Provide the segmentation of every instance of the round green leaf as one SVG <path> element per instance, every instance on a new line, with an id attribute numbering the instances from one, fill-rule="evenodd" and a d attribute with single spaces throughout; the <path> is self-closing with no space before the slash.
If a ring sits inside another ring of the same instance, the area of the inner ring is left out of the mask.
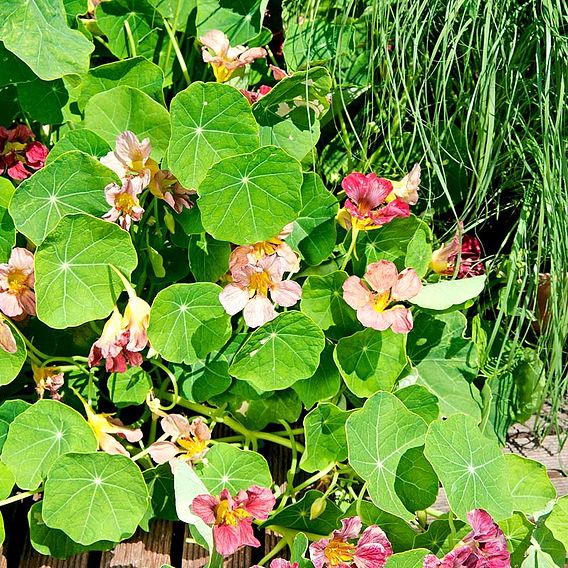
<path id="1" fill-rule="evenodd" d="M 367 481 L 369 494 L 374 503 L 382 509 L 406 520 L 414 519 L 414 515 L 408 511 L 396 492 L 397 471 L 401 458 L 408 449 L 423 445 L 427 427 L 426 423 L 417 415 L 409 411 L 400 400 L 390 393 L 379 392 L 367 400 L 362 409 L 355 412 L 347 419 L 346 427 L 349 456 L 349 463 L 360 476 Z"/>
<path id="2" fill-rule="evenodd" d="M 36 489 L 45 478 L 51 467 L 61 455 L 73 452 L 93 452 L 97 450 L 97 443 L 94 433 L 81 414 L 61 402 L 49 400 L 40 400 L 15 418 L 10 427 L 2 452 L 2 459 L 15 475 L 17 485 L 23 489 Z"/>
<path id="3" fill-rule="evenodd" d="M 217 284 L 200 282 L 191 284 L 175 284 L 159 292 L 152 305 L 148 335 L 153 348 L 169 361 L 191 364 L 223 346 L 231 335 L 230 319 L 219 301 L 219 295 L 222 289 Z"/>
<path id="4" fill-rule="evenodd" d="M 106 317 L 112 309 L 123 287 L 121 280 L 109 266 L 111 264 L 118 268 L 128 277 L 137 264 L 137 257 L 129 234 L 117 225 L 85 215 L 74 215 L 64 217 L 38 248 L 35 257 L 37 309 L 38 317 L 49 326 L 59 329 Z"/>
<path id="5" fill-rule="evenodd" d="M 16 233 L 13 220 L 6 208 L 0 206 L 0 262 L 4 263 L 8 261 L 12 249 L 16 242 Z"/>
<path id="6" fill-rule="evenodd" d="M 425 457 L 423 452 L 424 446 L 409 448 L 401 457 L 396 472 L 395 490 L 398 496 L 408 511 L 415 511 L 424 510 L 434 504 L 438 495 L 439 489 L 439 481 L 431 465 Z"/>
<path id="7" fill-rule="evenodd" d="M 504 534 L 511 556 L 511 566 L 520 566 L 531 543 L 531 537 L 535 526 L 521 513 L 514 513 L 511 518 L 503 520 L 498 523 Z"/>
<path id="8" fill-rule="evenodd" d="M 5 499 L 10 496 L 15 483 L 15 478 L 12 472 L 4 462 L 0 461 L 0 499 Z"/>
<path id="9" fill-rule="evenodd" d="M 171 131 L 169 113 L 163 106 L 155 101 L 145 93 L 135 88 L 124 85 L 94 95 L 87 103 L 85 109 L 84 126 L 98 134 L 114 148 L 116 136 L 127 130 L 134 132 L 139 139 L 149 138 L 152 146 L 152 157 L 158 161 L 164 156 L 167 149 Z"/>
<path id="10" fill-rule="evenodd" d="M 228 444 L 220 443 L 212 446 L 208 452 L 205 461 L 195 466 L 195 470 L 208 491 L 213 495 L 218 495 L 225 487 L 232 494 L 248 489 L 253 485 L 268 487 L 272 486 L 272 477 L 266 459 L 256 452 L 243 450 Z"/>
<path id="11" fill-rule="evenodd" d="M 391 555 L 386 561 L 385 568 L 422 568 L 423 566 L 425 556 L 431 553 L 426 549 L 415 549 Z"/>
<path id="12" fill-rule="evenodd" d="M 231 247 L 229 243 L 224 241 L 218 241 L 206 234 L 204 239 L 202 236 L 194 235 L 190 236 L 188 250 L 189 263 L 190 269 L 197 281 L 207 281 L 216 282 L 221 276 L 227 272 L 229 264 L 229 257 L 231 253 Z"/>
<path id="13" fill-rule="evenodd" d="M 108 388 L 111 399 L 118 408 L 144 403 L 149 392 L 152 388 L 152 380 L 148 373 L 140 367 L 132 367 L 124 373 L 113 373 L 108 381 Z"/>
<path id="14" fill-rule="evenodd" d="M 438 398 L 423 386 L 413 384 L 398 390 L 393 393 L 401 400 L 409 410 L 417 414 L 428 424 L 435 420 L 439 417 L 439 411 Z"/>
<path id="15" fill-rule="evenodd" d="M 511 516 L 512 512 L 511 494 L 508 490 L 508 481 L 507 464 L 499 447 L 495 441 L 484 436 L 479 429 L 476 420 L 468 415 L 456 414 L 443 421 L 436 421 L 431 424 L 426 438 L 425 455 L 432 465 L 444 487 L 451 508 L 458 518 L 465 520 L 468 512 L 477 508 L 483 508 L 497 521 Z"/>
<path id="16" fill-rule="evenodd" d="M 437 283 L 425 285 L 417 295 L 408 301 L 423 308 L 435 310 L 445 310 L 455 305 L 460 305 L 477 297 L 483 291 L 487 277 L 484 275 L 468 278 L 446 281 L 441 281 Z"/>
<path id="17" fill-rule="evenodd" d="M 11 323 L 7 323 L 7 319 L 5 323 L 11 330 L 16 343 L 17 349 L 15 353 L 7 353 L 4 349 L 0 349 L 0 385 L 6 385 L 12 382 L 17 377 L 25 362 L 27 357 L 27 348 L 18 329 Z"/>
<path id="18" fill-rule="evenodd" d="M 230 368 L 230 373 L 237 378 L 251 383 L 259 391 L 283 390 L 298 381 L 310 377 L 316 371 L 321 353 L 325 345 L 324 335 L 320 328 L 308 317 L 298 312 L 290 311 L 281 314 L 252 333 L 237 354 Z"/>
<path id="19" fill-rule="evenodd" d="M 208 31 L 216 29 L 224 30 L 231 41 L 231 45 L 245 44 L 260 32 L 262 20 L 264 15 L 262 6 L 266 5 L 261 2 L 221 2 L 217 0 L 200 0 L 197 4 L 196 24 L 198 37 L 203 35 Z"/>
<path id="20" fill-rule="evenodd" d="M 557 501 L 545 522 L 546 526 L 552 533 L 557 540 L 559 540 L 568 550 L 568 496 L 564 496 Z"/>
<path id="21" fill-rule="evenodd" d="M 191 401 L 198 402 L 203 402 L 211 398 L 224 392 L 231 385 L 231 378 L 228 371 L 229 365 L 225 356 L 219 353 L 214 353 L 206 356 L 204 360 L 197 362 L 190 366 L 179 364 L 172 365 L 172 369 L 176 376 L 180 393 L 185 398 Z"/>
<path id="22" fill-rule="evenodd" d="M 195 82 L 174 97 L 171 104 L 172 137 L 168 153 L 168 164 L 174 174 L 185 187 L 197 189 L 211 166 L 222 159 L 255 150 L 259 145 L 258 126 L 252 114 L 249 103 L 237 89 L 224 84 Z"/>
<path id="23" fill-rule="evenodd" d="M 223 159 L 211 167 L 199 187 L 199 204 L 204 228 L 217 239 L 242 244 L 254 243 L 272 238 L 280 232 L 285 225 L 297 218 L 301 205 L 300 189 L 302 182 L 301 164 L 280 149 L 273 147 L 263 147 L 251 153 Z"/>
<path id="24" fill-rule="evenodd" d="M 63 530 L 72 540 L 85 546 L 103 540 L 119 542 L 132 535 L 146 511 L 149 503 L 148 491 L 140 470 L 132 460 L 122 455 L 110 455 L 102 452 L 87 454 L 70 454 L 60 457 L 51 468 L 45 485 L 43 507 L 43 518 L 48 527 Z"/>
<path id="25" fill-rule="evenodd" d="M 64 216 L 77 213 L 87 213 L 99 218 L 110 209 L 104 195 L 104 187 L 108 184 L 119 181 L 117 175 L 95 159 L 79 151 L 72 151 L 40 170 L 21 184 L 11 200 L 10 211 L 17 229 L 35 243 L 39 245 Z"/>
<path id="26" fill-rule="evenodd" d="M 85 128 L 77 130 L 71 130 L 53 146 L 48 155 L 46 161 L 46 165 L 50 164 L 63 154 L 69 152 L 76 150 L 80 151 L 96 159 L 98 159 L 111 151 L 111 146 L 97 134 Z M 103 186 L 98 180 L 94 180 L 97 184 L 99 192 Z"/>
<path id="27" fill-rule="evenodd" d="M 405 338 L 403 334 L 396 334 L 389 330 L 381 332 L 368 328 L 350 336 L 340 339 L 336 346 L 334 353 L 334 359 L 347 386 L 357 397 L 370 397 L 379 390 L 391 390 L 394 386 L 399 375 L 406 365 Z"/>
<path id="28" fill-rule="evenodd" d="M 22 400 L 7 400 L 0 405 L 0 451 L 1 451 L 5 442 L 11 422 L 20 414 L 32 405 Z"/>

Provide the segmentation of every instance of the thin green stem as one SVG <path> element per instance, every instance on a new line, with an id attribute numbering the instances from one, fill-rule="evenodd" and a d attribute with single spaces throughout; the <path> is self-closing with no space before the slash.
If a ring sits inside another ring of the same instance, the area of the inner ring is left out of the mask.
<path id="1" fill-rule="evenodd" d="M 180 49 L 175 34 L 166 19 L 164 17 L 164 25 L 168 34 L 172 46 L 174 50 L 183 75 L 188 85 L 191 84 L 191 81 L 186 62 Z"/>
<path id="2" fill-rule="evenodd" d="M 152 445 L 153 444 L 149 442 L 147 446 L 142 450 L 136 454 L 132 457 L 132 461 L 136 461 L 142 458 L 148 454 Z M 156 442 L 161 442 L 166 440 L 169 436 L 168 434 L 163 434 L 161 437 L 156 440 Z"/>
<path id="3" fill-rule="evenodd" d="M 34 491 L 29 491 L 20 493 L 6 499 L 0 501 L 0 507 L 13 503 L 32 496 L 38 493 L 43 491 L 43 488 L 39 488 Z"/>
<path id="4" fill-rule="evenodd" d="M 130 49 L 130 56 L 132 57 L 136 57 L 137 53 L 135 41 L 128 20 L 124 20 L 124 25 L 127 36 Z"/>
<path id="5" fill-rule="evenodd" d="M 171 404 L 166 407 L 162 407 L 162 410 L 167 411 L 173 409 L 178 403 L 180 397 L 179 396 L 177 380 L 174 374 L 164 365 L 160 361 L 152 360 L 152 364 L 160 369 L 165 372 L 172 385 L 174 392 L 171 400 Z M 160 387 L 159 398 L 162 394 L 163 384 L 161 388 Z"/>
<path id="6" fill-rule="evenodd" d="M 272 550 L 261 559 L 259 565 L 264 565 L 283 549 L 287 546 L 289 542 L 287 537 L 283 536 L 272 549 Z"/>
<path id="7" fill-rule="evenodd" d="M 351 235 L 352 237 L 350 246 L 345 256 L 340 269 L 343 271 L 346 267 L 352 256 L 355 251 L 356 247 L 357 239 L 359 231 L 355 226 L 352 226 Z"/>
<path id="8" fill-rule="evenodd" d="M 289 494 L 294 494 L 308 487 L 319 480 L 326 476 L 329 472 L 333 470 L 337 463 L 334 462 L 319 472 L 315 474 L 305 481 L 297 486 L 292 488 L 286 492 Z"/>

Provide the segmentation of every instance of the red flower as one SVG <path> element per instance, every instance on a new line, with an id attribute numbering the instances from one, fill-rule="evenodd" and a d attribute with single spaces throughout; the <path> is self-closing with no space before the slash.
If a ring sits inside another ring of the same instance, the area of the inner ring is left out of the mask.
<path id="1" fill-rule="evenodd" d="M 23 180 L 30 176 L 33 172 L 32 170 L 37 170 L 43 167 L 48 153 L 48 148 L 39 142 L 35 141 L 33 132 L 24 124 L 19 124 L 13 129 L 9 130 L 0 126 L 0 175 L 7 171 L 8 176 L 15 180 Z"/>
<path id="2" fill-rule="evenodd" d="M 457 230 L 453 240 L 447 243 L 433 253 L 430 265 L 432 269 L 436 273 L 447 276 L 452 276 L 455 271 L 456 263 L 458 267 L 457 277 L 461 279 L 481 275 L 485 273 L 485 267 L 481 259 L 482 252 L 480 242 L 475 236 L 463 234 L 463 225 L 460 221 L 460 229 Z"/>

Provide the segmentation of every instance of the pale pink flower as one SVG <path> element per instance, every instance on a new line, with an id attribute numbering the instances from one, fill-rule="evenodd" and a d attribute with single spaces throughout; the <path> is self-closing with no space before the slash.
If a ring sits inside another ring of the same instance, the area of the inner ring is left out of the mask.
<path id="1" fill-rule="evenodd" d="M 213 526 L 213 533 L 216 550 L 223 556 L 232 554 L 244 546 L 259 547 L 260 543 L 254 536 L 252 526 L 253 519 L 266 520 L 275 503 L 275 497 L 269 489 L 257 486 L 253 486 L 246 491 L 239 491 L 236 496 L 232 497 L 227 489 L 223 490 L 218 498 L 208 494 L 200 495 L 194 498 L 191 508 L 193 513 L 200 517 L 207 524 Z"/>
<path id="2" fill-rule="evenodd" d="M 12 250 L 8 263 L 0 264 L 0 309 L 2 313 L 9 317 L 15 317 L 25 315 L 36 315 L 36 302 L 34 288 L 35 281 L 34 272 L 34 257 L 32 253 L 25 248 L 15 247 Z"/>
<path id="3" fill-rule="evenodd" d="M 410 205 L 415 205 L 418 200 L 418 191 L 421 179 L 421 170 L 420 166 L 417 162 L 407 175 L 400 181 L 395 181 L 389 180 L 394 188 L 387 201 L 398 198 Z"/>
<path id="4" fill-rule="evenodd" d="M 350 276 L 343 285 L 344 299 L 353 309 L 357 310 L 357 317 L 363 325 L 381 331 L 391 328 L 395 333 L 407 333 L 412 329 L 413 325 L 412 315 L 409 309 L 401 305 L 395 305 L 390 307 L 393 303 L 410 299 L 417 295 L 422 286 L 421 282 L 415 270 L 408 268 L 404 270 L 399 274 L 394 263 L 386 260 L 382 260 L 368 266 L 364 277 L 371 289 L 357 276 Z"/>
<path id="5" fill-rule="evenodd" d="M 478 239 L 474 236 L 463 233 L 463 223 L 460 222 L 460 226 L 452 240 L 433 252 L 430 266 L 433 271 L 441 275 L 450 276 L 454 274 L 457 265 L 457 278 L 466 278 L 481 275 L 485 273 L 485 268 L 484 264 L 481 260 L 481 245 Z"/>
<path id="6" fill-rule="evenodd" d="M 149 453 L 153 460 L 159 464 L 164 463 L 174 458 L 178 457 L 185 460 L 193 460 L 202 458 L 208 450 L 208 445 L 211 438 L 211 432 L 207 426 L 200 417 L 196 418 L 190 423 L 184 416 L 177 414 L 173 414 L 165 417 L 161 420 L 161 425 L 164 432 L 170 436 L 171 441 L 158 441 L 151 445 L 149 449 Z"/>
<path id="7" fill-rule="evenodd" d="M 144 209 L 140 205 L 138 197 L 142 190 L 144 182 L 142 178 L 138 177 L 127 177 L 122 180 L 122 186 L 112 183 L 105 187 L 105 197 L 108 204 L 112 206 L 111 210 L 102 217 L 109 222 L 115 222 L 118 220 L 119 224 L 124 230 L 129 231 L 132 221 L 139 221 L 144 213 Z"/>
<path id="8" fill-rule="evenodd" d="M 17 351 L 17 345 L 11 327 L 4 321 L 0 320 L 0 348 L 6 352 L 12 354 Z"/>
<path id="9" fill-rule="evenodd" d="M 282 69 L 274 65 L 270 64 L 269 63 L 269 67 L 272 72 L 273 76 L 276 81 L 279 81 L 283 79 L 291 76 L 291 75 Z"/>
<path id="10" fill-rule="evenodd" d="M 333 532 L 330 538 L 324 538 L 310 545 L 310 558 L 315 568 L 381 568 L 385 565 L 388 558 L 393 553 L 391 544 L 382 529 L 375 525 L 368 526 L 359 538 L 362 527 L 360 517 L 351 517 L 342 520 L 342 528 Z M 358 542 L 349 542 L 358 538 Z"/>
<path id="11" fill-rule="evenodd" d="M 184 208 L 190 209 L 194 206 L 188 196 L 196 194 L 195 190 L 190 190 L 183 187 L 171 172 L 164 170 L 159 170 L 153 177 L 150 183 L 149 188 L 153 195 L 165 201 L 177 213 L 181 213 Z"/>
<path id="12" fill-rule="evenodd" d="M 225 82 L 230 78 L 235 69 L 251 64 L 256 59 L 266 57 L 266 50 L 259 47 L 249 48 L 239 45 L 231 48 L 228 37 L 221 30 L 211 30 L 198 39 L 203 46 L 202 50 L 202 54 L 204 62 L 211 64 L 217 82 Z"/>
<path id="13" fill-rule="evenodd" d="M 471 568 L 511 568 L 510 557 L 505 537 L 502 531 L 487 512 L 481 509 L 477 509 L 467 514 L 468 522 L 472 529 L 458 545 L 441 559 L 432 554 L 425 557 L 423 564 L 424 568 L 458 568 L 462 567 Z"/>
<path id="14" fill-rule="evenodd" d="M 287 560 L 281 559 L 275 559 L 271 561 L 269 568 L 299 568 L 299 566 L 297 562 L 291 562 Z M 262 567 L 258 565 L 255 565 L 250 568 L 262 568 Z"/>

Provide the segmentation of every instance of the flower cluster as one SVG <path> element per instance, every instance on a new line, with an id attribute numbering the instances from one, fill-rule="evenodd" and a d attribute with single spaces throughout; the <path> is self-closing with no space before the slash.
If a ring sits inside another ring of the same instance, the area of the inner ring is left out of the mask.
<path id="1" fill-rule="evenodd" d="M 218 498 L 208 494 L 199 495 L 194 498 L 191 508 L 193 513 L 201 518 L 204 522 L 213 527 L 213 533 L 216 550 L 222 555 L 228 555 L 232 554 L 244 546 L 259 547 L 260 543 L 254 536 L 252 526 L 253 519 L 266 520 L 275 503 L 275 497 L 269 489 L 257 486 L 252 486 L 246 491 L 240 490 L 234 498 L 225 488 Z"/>
<path id="2" fill-rule="evenodd" d="M 363 280 L 357 276 L 350 276 L 343 285 L 343 296 L 348 305 L 357 311 L 357 317 L 363 325 L 381 331 L 391 328 L 394 333 L 407 333 L 412 329 L 413 325 L 412 315 L 409 309 L 395 302 L 408 300 L 416 296 L 423 286 L 415 270 L 408 268 L 399 273 L 394 263 L 386 260 L 382 260 L 368 265 L 364 278 L 371 289 L 369 289 Z"/>
<path id="3" fill-rule="evenodd" d="M 42 399 L 47 391 L 52 399 L 57 400 L 61 400 L 62 396 L 59 391 L 64 384 L 64 374 L 58 367 L 48 366 L 39 367 L 33 364 L 32 365 L 33 377 L 36 384 L 36 391 L 40 399 Z"/>
<path id="4" fill-rule="evenodd" d="M 249 327 L 256 328 L 275 318 L 277 314 L 273 304 L 285 307 L 293 306 L 301 297 L 301 286 L 293 281 L 284 279 L 284 273 L 296 273 L 299 269 L 299 257 L 284 240 L 292 231 L 288 225 L 278 236 L 273 239 L 250 245 L 238 246 L 232 251 L 229 262 L 229 272 L 232 282 L 226 286 L 220 295 L 220 300 L 227 313 L 231 315 L 243 311 L 244 320 Z"/>
<path id="5" fill-rule="evenodd" d="M 463 222 L 460 226 L 452 240 L 444 245 L 433 253 L 430 266 L 433 271 L 444 276 L 453 276 L 456 272 L 457 266 L 457 278 L 466 278 L 481 275 L 485 273 L 485 267 L 481 259 L 481 245 L 478 239 L 474 236 L 463 233 Z"/>
<path id="6" fill-rule="evenodd" d="M 4 127 L 0 127 L 0 175 L 7 171 L 7 175 L 14 180 L 23 180 L 30 176 L 34 171 L 43 167 L 48 153 L 47 147 L 35 140 L 34 134 L 25 124 L 20 124 L 11 130 Z"/>

